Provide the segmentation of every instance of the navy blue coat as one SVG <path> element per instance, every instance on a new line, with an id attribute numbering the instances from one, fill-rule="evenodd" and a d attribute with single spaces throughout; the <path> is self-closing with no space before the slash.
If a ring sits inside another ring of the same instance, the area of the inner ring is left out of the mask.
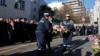
<path id="1" fill-rule="evenodd" d="M 47 19 L 43 18 L 39 21 L 39 22 L 36 29 L 37 31 L 41 31 L 42 33 L 46 33 L 49 29 L 49 21 Z"/>

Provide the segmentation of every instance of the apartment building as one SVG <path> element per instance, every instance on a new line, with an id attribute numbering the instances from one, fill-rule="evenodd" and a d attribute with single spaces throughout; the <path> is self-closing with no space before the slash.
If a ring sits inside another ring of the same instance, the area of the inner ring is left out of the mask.
<path id="1" fill-rule="evenodd" d="M 0 0 L 0 17 L 8 18 L 9 17 L 15 18 L 19 17 L 22 18 L 26 18 L 30 20 L 31 19 L 33 19 L 38 20 L 39 18 L 39 10 L 42 4 L 43 5 L 47 3 L 43 0 Z"/>

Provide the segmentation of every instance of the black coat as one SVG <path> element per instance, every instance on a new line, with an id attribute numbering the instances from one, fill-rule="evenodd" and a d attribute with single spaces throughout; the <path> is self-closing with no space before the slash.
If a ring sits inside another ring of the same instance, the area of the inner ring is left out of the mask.
<path id="1" fill-rule="evenodd" d="M 53 32 L 52 25 L 53 24 L 49 23 L 49 30 L 50 31 L 46 32 L 45 36 L 46 40 L 46 42 L 51 42 L 52 40 L 52 35 L 53 37 L 52 30 Z"/>

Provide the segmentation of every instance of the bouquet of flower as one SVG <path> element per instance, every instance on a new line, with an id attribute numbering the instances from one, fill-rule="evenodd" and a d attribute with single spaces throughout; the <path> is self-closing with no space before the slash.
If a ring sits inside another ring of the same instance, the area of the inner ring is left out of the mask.
<path id="1" fill-rule="evenodd" d="M 98 52 L 96 53 L 100 52 L 100 36 L 98 35 L 96 35 L 96 39 L 94 41 L 92 45 L 92 49 L 96 52 Z"/>
<path id="2" fill-rule="evenodd" d="M 95 41 L 97 38 L 97 36 L 93 35 L 88 35 L 87 37 L 83 38 L 83 40 L 88 41 Z"/>

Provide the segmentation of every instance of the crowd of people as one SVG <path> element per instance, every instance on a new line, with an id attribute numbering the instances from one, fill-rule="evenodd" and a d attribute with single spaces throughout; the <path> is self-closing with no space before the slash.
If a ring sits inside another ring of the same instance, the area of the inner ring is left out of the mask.
<path id="1" fill-rule="evenodd" d="M 70 15 L 69 14 L 65 15 L 65 19 L 58 25 L 53 25 L 52 22 L 52 18 L 49 13 L 44 13 L 43 19 L 42 17 L 38 24 L 36 30 L 37 45 L 39 51 L 39 55 L 41 56 L 45 56 L 45 55 L 47 51 L 45 50 L 47 50 L 46 45 L 48 45 L 48 50 L 51 51 L 52 50 L 51 47 L 50 43 L 52 40 L 53 33 L 54 35 L 56 32 L 60 33 L 60 35 L 63 39 L 63 44 L 62 42 L 63 46 L 62 46 L 64 51 L 68 48 L 72 47 L 71 46 L 72 38 L 72 32 L 74 31 L 74 27 L 73 22 L 70 18 Z"/>
<path id="2" fill-rule="evenodd" d="M 24 43 L 26 41 L 31 41 L 29 42 L 37 41 L 37 45 L 39 52 L 40 55 L 44 56 L 45 53 L 47 48 L 46 47 L 47 44 L 49 51 L 53 50 L 52 49 L 50 43 L 52 41 L 52 37 L 57 33 L 60 33 L 60 35 L 63 39 L 63 43 L 61 44 L 63 44 L 63 48 L 65 48 L 62 50 L 66 50 L 66 49 L 71 47 L 71 44 L 74 30 L 75 31 L 77 32 L 81 35 L 85 35 L 86 30 L 87 28 L 87 34 L 93 34 L 94 31 L 92 30 L 94 29 L 92 25 L 91 25 L 87 27 L 84 25 L 80 28 L 81 27 L 74 27 L 74 23 L 73 22 L 70 18 L 70 15 L 68 14 L 66 14 L 64 20 L 62 22 L 61 21 L 59 25 L 53 25 L 52 20 L 52 16 L 48 13 L 44 13 L 44 15 L 40 20 L 39 22 L 35 21 L 36 20 L 31 20 L 29 21 L 25 18 L 19 18 L 13 19 L 11 18 L 5 19 L 1 17 L 0 20 L 0 45 L 4 43 L 12 44 L 13 43 L 20 42 Z"/>
<path id="3" fill-rule="evenodd" d="M 78 33 L 81 35 L 85 35 L 87 31 L 87 35 L 96 34 L 97 32 L 95 32 L 96 31 L 97 31 L 95 28 L 95 31 L 94 30 L 94 27 L 91 25 L 90 25 L 86 27 L 83 23 L 83 25 L 80 29 L 78 28 L 79 29 L 75 28 L 74 25 L 74 24 L 72 20 L 71 19 L 69 14 L 66 14 L 64 19 L 61 23 L 60 21 L 60 24 L 56 25 L 53 25 L 52 20 L 52 18 L 49 13 L 44 13 L 43 19 L 42 17 L 38 24 L 36 30 L 37 45 L 39 52 L 40 56 L 45 56 L 45 55 L 47 51 L 45 50 L 47 50 L 46 45 L 48 45 L 48 50 L 51 51 L 52 50 L 51 47 L 50 43 L 52 40 L 52 38 L 53 34 L 58 33 L 60 33 L 60 37 L 64 38 L 63 39 L 63 44 L 62 42 L 63 46 L 62 45 L 63 50 L 61 51 L 64 51 L 68 49 L 71 49 L 69 48 L 73 45 L 71 45 L 72 41 L 73 33 L 74 32 L 76 31 L 76 33 L 78 29 L 79 31 Z"/>
<path id="4" fill-rule="evenodd" d="M 97 34 L 98 32 L 98 26 L 92 24 L 88 24 L 88 25 L 83 24 L 82 26 L 77 26 L 75 27 L 77 35 L 88 35 Z"/>
<path id="5" fill-rule="evenodd" d="M 38 23 L 34 20 L 30 20 L 29 22 L 26 18 L 15 18 L 17 19 L 9 18 L 5 19 L 1 17 L 0 20 L 0 45 L 5 44 L 12 44 L 17 42 L 21 42 L 24 43 L 26 41 L 30 40 L 30 42 L 32 42 L 37 39 L 35 37 L 35 32 L 37 24 Z"/>

